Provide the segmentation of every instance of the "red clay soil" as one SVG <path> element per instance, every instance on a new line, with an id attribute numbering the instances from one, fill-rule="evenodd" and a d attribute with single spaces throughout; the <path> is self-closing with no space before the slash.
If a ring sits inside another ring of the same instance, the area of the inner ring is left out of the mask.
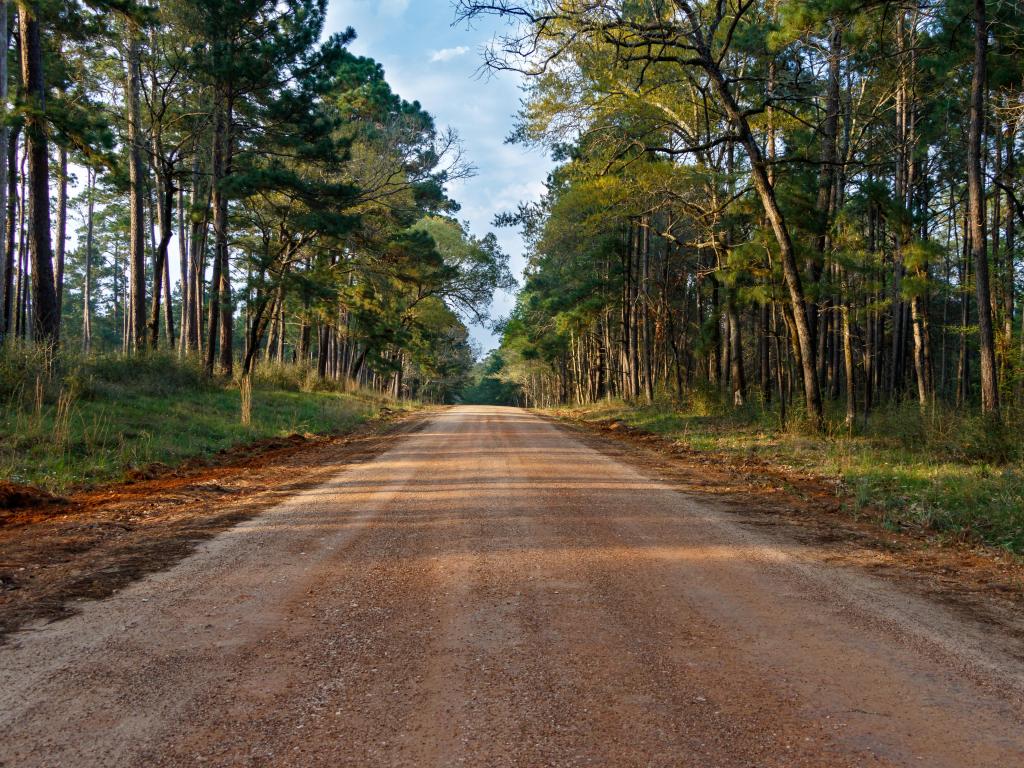
<path id="1" fill-rule="evenodd" d="M 0 525 L 4 524 L 10 511 L 27 508 L 39 508 L 59 504 L 66 501 L 43 490 L 30 486 L 18 484 L 0 480 Z"/>
<path id="2" fill-rule="evenodd" d="M 385 450 L 395 436 L 418 428 L 426 414 L 396 414 L 386 411 L 376 420 L 363 424 L 348 434 L 329 436 L 301 435 L 267 439 L 221 451 L 209 459 L 195 458 L 175 468 L 155 463 L 132 473 L 129 481 L 71 493 L 67 498 L 56 497 L 38 489 L 7 483 L 0 484 L 0 645 L 8 634 L 26 623 L 41 618 L 57 619 L 73 614 L 79 600 L 103 598 L 144 575 L 164 569 L 191 553 L 199 542 L 257 514 L 302 489 L 315 485 L 348 464 L 363 462 Z"/>

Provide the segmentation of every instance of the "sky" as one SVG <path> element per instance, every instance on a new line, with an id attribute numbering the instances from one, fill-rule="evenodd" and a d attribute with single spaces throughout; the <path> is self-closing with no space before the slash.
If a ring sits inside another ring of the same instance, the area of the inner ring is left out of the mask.
<path id="1" fill-rule="evenodd" d="M 384 66 L 387 78 L 394 91 L 408 101 L 418 100 L 434 117 L 439 128 L 452 127 L 462 139 L 467 160 L 477 168 L 475 177 L 453 183 L 448 193 L 463 206 L 457 217 L 467 222 L 478 237 L 493 231 L 510 259 L 512 270 L 518 280 L 525 265 L 522 240 L 516 230 L 491 226 L 495 214 L 515 208 L 518 203 L 540 197 L 551 163 L 540 150 L 506 144 L 521 97 L 519 78 L 511 73 L 481 73 L 482 50 L 502 28 L 496 20 L 482 19 L 469 28 L 464 24 L 453 25 L 454 11 L 450 0 L 330 0 L 327 33 L 340 32 L 352 26 L 358 37 L 350 47 L 354 53 L 375 59 Z M 485 351 L 498 345 L 498 340 L 488 328 L 471 325 L 472 339 Z M 507 314 L 515 301 L 511 294 L 496 295 L 491 314 L 495 319 Z"/>

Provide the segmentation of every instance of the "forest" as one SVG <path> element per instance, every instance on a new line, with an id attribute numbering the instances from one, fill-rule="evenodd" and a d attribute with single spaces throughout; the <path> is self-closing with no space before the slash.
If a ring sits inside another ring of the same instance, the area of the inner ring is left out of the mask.
<path id="1" fill-rule="evenodd" d="M 1021 237 L 1024 191 L 1018 160 L 1024 116 L 1024 9 L 1017 3 L 947 0 L 925 2 L 609 0 L 455 2 L 454 25 L 500 30 L 482 52 L 480 76 L 509 74 L 524 84 L 508 143 L 555 158 L 542 197 L 496 213 L 493 224 L 522 232 L 527 264 L 511 313 L 491 318 L 494 294 L 517 286 L 495 234 L 473 234 L 448 188 L 476 172 L 455 130 L 440 127 L 421 105 L 394 93 L 379 62 L 350 52 L 355 31 L 326 35 L 327 0 L 81 0 L 2 3 L 0 92 L 8 107 L 0 135 L 0 334 L 0 395 L 6 404 L 0 471 L 13 480 L 55 488 L 153 461 L 173 461 L 264 436 L 327 431 L 397 403 L 503 403 L 627 421 L 692 445 L 821 470 L 864 504 L 880 503 L 926 524 L 974 530 L 984 539 L 1022 548 L 1024 361 Z M 479 360 L 468 329 L 494 321 L 501 344 Z"/>
<path id="2" fill-rule="evenodd" d="M 1024 401 L 1024 317 L 1020 294 L 1024 189 L 1017 169 L 1024 104 L 1024 7 L 1017 3 L 947 0 L 921 2 L 602 0 L 485 3 L 466 0 L 459 5 L 464 19 L 498 14 L 512 24 L 488 54 L 488 67 L 524 73 L 528 86 L 513 141 L 546 147 L 560 161 L 543 199 L 502 215 L 498 223 L 522 228 L 531 250 L 525 285 L 490 365 L 510 388 L 501 393 L 524 404 L 590 403 L 607 397 L 650 403 L 662 394 L 679 400 L 708 389 L 736 408 L 754 403 L 782 422 L 795 418 L 814 430 L 837 423 L 852 431 L 870 423 L 874 409 L 900 403 L 980 414 L 994 423 L 1019 423 Z"/>
<path id="3" fill-rule="evenodd" d="M 1024 0 L 0 0 L 0 768 L 323 766 L 850 768 L 1024 768 Z"/>
<path id="4" fill-rule="evenodd" d="M 8 53 L 0 59 L 0 96 L 9 106 L 0 137 L 0 228 L 5 233 L 0 262 L 0 337 L 37 348 L 135 356 L 161 350 L 200 361 L 205 377 L 246 377 L 262 362 L 304 364 L 318 377 L 426 400 L 449 400 L 473 362 L 464 321 L 485 319 L 493 290 L 513 284 L 506 261 L 493 236 L 476 239 L 458 219 L 459 205 L 447 196 L 446 185 L 473 172 L 453 131 L 439 129 L 424 108 L 393 93 L 379 63 L 348 52 L 354 31 L 323 37 L 327 0 L 97 0 L 0 3 L 0 37 Z"/>

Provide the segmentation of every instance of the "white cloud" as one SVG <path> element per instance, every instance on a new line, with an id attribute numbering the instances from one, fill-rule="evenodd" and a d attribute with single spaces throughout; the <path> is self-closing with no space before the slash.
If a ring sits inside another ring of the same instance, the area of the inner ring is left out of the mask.
<path id="1" fill-rule="evenodd" d="M 443 49 L 432 52 L 430 62 L 445 62 L 464 55 L 470 51 L 470 48 L 466 46 L 460 46 L 456 47 Z"/>

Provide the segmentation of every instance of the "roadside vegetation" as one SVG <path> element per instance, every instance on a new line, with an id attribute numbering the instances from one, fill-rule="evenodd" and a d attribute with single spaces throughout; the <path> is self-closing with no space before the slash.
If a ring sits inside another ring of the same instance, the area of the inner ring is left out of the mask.
<path id="1" fill-rule="evenodd" d="M 881 508 L 892 527 L 916 526 L 1024 551 L 1022 460 L 1024 426 L 1023 177 L 1019 171 L 1024 121 L 1022 4 L 936 0 L 920 3 L 751 3 L 516 0 L 500 3 L 459 0 L 461 19 L 499 18 L 508 25 L 486 57 L 491 68 L 519 72 L 528 84 L 514 140 L 548 149 L 558 163 L 542 198 L 499 217 L 499 222 L 522 229 L 530 259 L 515 309 L 504 323 L 501 345 L 480 367 L 471 396 L 533 407 L 566 409 L 588 419 L 613 419 L 668 436 L 696 449 L 738 457 L 748 455 L 841 481 L 860 507 Z"/>
<path id="2" fill-rule="evenodd" d="M 387 410 L 414 408 L 413 402 L 396 402 L 386 395 L 366 389 L 347 391 L 340 382 L 322 380 L 307 366 L 279 364 L 260 367 L 252 379 L 249 419 L 243 419 L 245 386 L 239 381 L 204 377 L 200 359 L 180 359 L 171 354 L 150 354 L 128 359 L 113 355 L 61 355 L 47 368 L 36 350 L 7 348 L 0 355 L 0 479 L 57 492 L 115 481 L 159 465 L 173 466 L 267 438 L 343 433 Z"/>
<path id="3" fill-rule="evenodd" d="M 419 102 L 394 92 L 380 63 L 350 51 L 356 32 L 348 27 L 327 35 L 328 0 L 69 0 L 65 2 L 0 2 L 0 148 L 0 480 L 57 490 L 112 480 L 156 462 L 171 464 L 270 436 L 341 431 L 396 401 L 452 402 L 474 363 L 467 322 L 485 322 L 494 290 L 514 287 L 507 258 L 491 233 L 474 234 L 460 218 L 450 185 L 475 173 L 454 131 L 438 125 Z"/>
<path id="4" fill-rule="evenodd" d="M 923 411 L 911 404 L 880 407 L 867 428 L 852 434 L 843 427 L 814 433 L 798 422 L 781 428 L 777 414 L 752 405 L 737 410 L 726 406 L 718 392 L 698 391 L 681 406 L 662 398 L 650 405 L 630 405 L 618 400 L 551 409 L 557 417 L 595 424 L 617 424 L 661 436 L 691 450 L 737 462 L 765 462 L 775 468 L 838 483 L 838 493 L 849 500 L 848 511 L 856 515 L 872 509 L 882 513 L 885 526 L 895 530 L 918 530 L 948 538 L 997 546 L 1024 555 L 1024 444 L 1017 431 L 999 427 L 979 416 L 939 407 Z"/>

